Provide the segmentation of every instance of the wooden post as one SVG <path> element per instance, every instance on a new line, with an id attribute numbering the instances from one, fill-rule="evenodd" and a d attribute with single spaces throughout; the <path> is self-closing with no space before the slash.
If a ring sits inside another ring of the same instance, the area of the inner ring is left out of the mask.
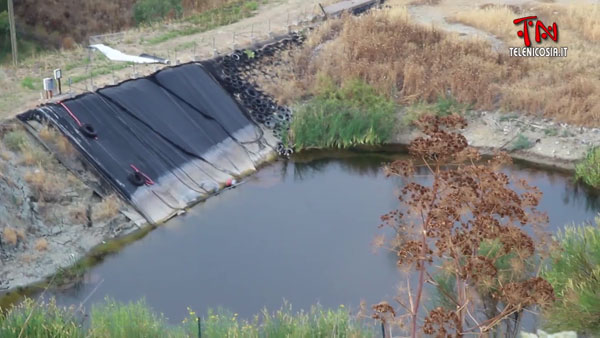
<path id="1" fill-rule="evenodd" d="M 12 54 L 13 64 L 16 67 L 18 64 L 18 59 L 17 42 L 15 24 L 14 9 L 13 4 L 13 0 L 8 0 L 8 12 L 9 24 L 11 43 Z"/>

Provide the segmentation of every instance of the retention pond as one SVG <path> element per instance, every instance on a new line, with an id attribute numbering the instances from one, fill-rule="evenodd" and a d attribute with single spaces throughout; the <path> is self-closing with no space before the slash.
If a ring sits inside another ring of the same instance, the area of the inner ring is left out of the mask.
<path id="1" fill-rule="evenodd" d="M 262 169 L 243 184 L 212 198 L 151 232 L 142 239 L 130 244 L 118 253 L 107 257 L 87 272 L 82 282 L 70 289 L 50 292 L 61 305 L 77 305 L 88 297 L 86 308 L 108 296 L 123 302 L 144 298 L 156 311 L 164 313 L 173 323 L 186 317 L 188 305 L 199 313 L 206 313 L 207 309 L 223 307 L 247 318 L 265 308 L 278 309 L 286 299 L 297 309 L 306 309 L 317 302 L 326 307 L 338 307 L 341 303 L 356 309 L 362 299 L 369 305 L 384 300 L 392 300 L 400 280 L 394 256 L 383 252 L 374 253 L 370 242 L 383 231 L 377 228 L 380 215 L 397 207 L 396 193 L 403 183 L 400 179 L 385 178 L 381 169 L 381 164 L 403 155 L 335 153 L 304 155 L 287 162 L 278 161 Z M 592 221 L 596 213 L 597 199 L 572 183 L 572 175 L 515 165 L 506 169 L 513 176 L 525 178 L 544 192 L 540 208 L 549 214 L 551 225 L 549 231 L 555 232 L 566 224 Z"/>

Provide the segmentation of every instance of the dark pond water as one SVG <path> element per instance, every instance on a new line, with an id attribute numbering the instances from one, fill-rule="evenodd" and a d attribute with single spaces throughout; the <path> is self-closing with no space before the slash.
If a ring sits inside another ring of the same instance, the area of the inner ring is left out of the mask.
<path id="1" fill-rule="evenodd" d="M 354 155 L 346 153 L 327 157 L 300 158 L 293 162 L 277 162 L 262 169 L 243 184 L 193 208 L 188 214 L 174 219 L 164 226 L 158 228 L 142 239 L 129 245 L 116 255 L 109 256 L 87 273 L 84 282 L 72 289 L 53 293 L 61 305 L 78 304 L 89 295 L 99 282 L 103 281 L 90 298 L 86 307 L 109 296 L 121 301 L 144 299 L 156 310 L 162 312 L 174 323 L 186 317 L 188 305 L 201 314 L 209 308 L 225 307 L 247 318 L 264 308 L 278 309 L 286 299 L 295 309 L 306 308 L 317 302 L 327 307 L 336 307 L 342 304 L 356 308 L 362 299 L 369 304 L 394 297 L 400 278 L 393 256 L 382 252 L 374 253 L 370 242 L 382 231 L 377 228 L 380 215 L 396 207 L 397 200 L 394 193 L 402 184 L 401 179 L 386 179 L 381 172 L 381 163 L 392 160 L 389 155 Z M 592 220 L 596 212 L 595 200 L 572 184 L 569 175 L 514 166 L 508 170 L 517 177 L 524 177 L 545 192 L 540 208 L 549 214 L 553 231 L 568 223 Z"/>

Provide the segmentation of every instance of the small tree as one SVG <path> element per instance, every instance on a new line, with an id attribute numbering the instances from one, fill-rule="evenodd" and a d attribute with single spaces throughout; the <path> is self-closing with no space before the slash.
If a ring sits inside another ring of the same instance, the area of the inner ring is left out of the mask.
<path id="1" fill-rule="evenodd" d="M 398 324 L 408 329 L 413 338 L 420 332 L 440 337 L 487 333 L 498 328 L 500 323 L 505 323 L 506 335 L 517 335 L 521 310 L 536 305 L 546 305 L 554 300 L 552 285 L 537 276 L 540 249 L 546 245 L 544 233 L 538 230 L 549 222 L 547 216 L 536 209 L 541 195 L 540 191 L 523 180 L 517 181 L 518 189 L 512 190 L 510 177 L 498 171 L 501 165 L 511 162 L 507 154 L 500 153 L 483 163 L 478 151 L 469 147 L 464 136 L 451 130 L 464 128 L 467 122 L 457 114 L 444 117 L 423 116 L 416 123 L 425 135 L 414 140 L 408 148 L 413 160 L 402 160 L 394 162 L 385 167 L 386 176 L 402 176 L 409 180 L 399 195 L 401 207 L 382 216 L 382 225 L 395 229 L 395 237 L 389 240 L 381 237 L 377 243 L 397 253 L 397 265 L 408 269 L 406 297 L 399 295 L 396 299 L 403 311 L 396 311 L 385 302 L 374 306 L 374 317 L 388 324 Z M 440 304 L 428 312 L 424 307 L 425 284 L 433 285 L 439 296 Z M 416 173 L 424 173 L 433 178 L 429 187 L 413 181 Z M 537 232 L 535 242 L 526 229 Z"/>

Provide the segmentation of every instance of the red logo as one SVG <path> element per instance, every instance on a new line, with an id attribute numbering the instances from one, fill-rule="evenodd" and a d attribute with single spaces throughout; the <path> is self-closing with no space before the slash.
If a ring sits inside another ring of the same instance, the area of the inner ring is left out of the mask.
<path id="1" fill-rule="evenodd" d="M 542 40 L 546 40 L 548 38 L 556 42 L 558 41 L 558 27 L 556 23 L 546 27 L 542 21 L 537 20 L 537 16 L 530 16 L 516 19 L 512 22 L 516 25 L 522 23 L 523 23 L 523 30 L 518 31 L 517 34 L 520 37 L 524 39 L 525 46 L 530 47 L 531 43 L 529 32 L 529 26 L 533 26 L 535 21 L 535 41 L 540 44 Z"/>

